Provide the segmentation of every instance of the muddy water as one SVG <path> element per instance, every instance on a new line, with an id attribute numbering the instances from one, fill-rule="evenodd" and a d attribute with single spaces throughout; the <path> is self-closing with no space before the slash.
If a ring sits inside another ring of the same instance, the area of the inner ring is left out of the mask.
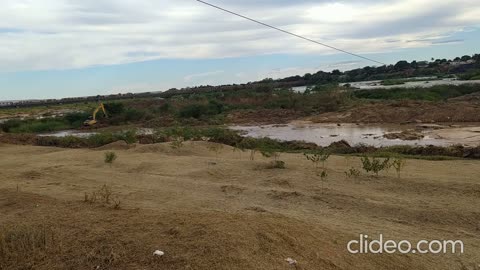
<path id="1" fill-rule="evenodd" d="M 82 138 L 86 138 L 92 135 L 94 135 L 98 133 L 96 132 L 81 132 L 74 130 L 67 130 L 63 131 L 60 131 L 51 133 L 39 134 L 36 136 L 47 137 L 45 136 L 52 137 L 63 137 L 72 136 Z"/>
<path id="2" fill-rule="evenodd" d="M 321 146 L 327 146 L 334 142 L 345 140 L 351 145 L 364 144 L 374 146 L 415 145 L 432 145 L 443 146 L 452 145 L 459 142 L 441 138 L 435 135 L 432 130 L 425 130 L 420 132 L 425 136 L 423 139 L 415 140 L 386 139 L 383 136 L 388 133 L 396 133 L 413 127 L 411 126 L 366 125 L 346 124 L 316 124 L 302 123 L 304 124 L 292 123 L 294 124 L 282 125 L 248 126 L 235 126 L 230 128 L 241 132 L 246 136 L 257 138 L 265 137 L 287 141 L 297 140 L 302 141 L 311 142 Z"/>
<path id="3" fill-rule="evenodd" d="M 445 126 L 434 125 L 430 128 L 419 129 L 419 126 L 411 125 L 397 125 L 367 124 L 363 125 L 351 124 L 318 124 L 307 122 L 292 122 L 291 124 L 285 125 L 241 126 L 230 126 L 231 129 L 239 131 L 245 136 L 257 138 L 265 137 L 287 141 L 291 141 L 295 140 L 315 143 L 321 146 L 327 146 L 334 142 L 345 140 L 351 145 L 364 144 L 378 147 L 383 146 L 406 145 L 426 145 L 447 146 L 457 144 L 462 144 L 466 146 L 475 146 L 480 145 L 480 123 L 473 125 L 453 128 Z M 389 133 L 398 133 L 406 130 L 413 130 L 417 133 L 421 133 L 425 138 L 414 140 L 388 139 L 383 136 Z M 39 134 L 39 136 L 48 136 L 63 137 L 68 136 L 87 137 L 98 133 L 96 132 L 82 132 L 74 130 L 68 130 L 59 132 L 44 134 Z M 147 128 L 139 128 L 136 134 L 153 134 L 155 130 Z"/>
<path id="4" fill-rule="evenodd" d="M 441 85 L 455 85 L 455 86 L 467 84 L 480 84 L 480 80 L 471 80 L 467 81 L 451 79 L 444 79 L 440 80 L 433 80 L 417 81 L 405 82 L 404 84 L 396 85 L 382 85 L 380 81 L 369 81 L 355 82 L 349 83 L 352 87 L 360 89 L 380 89 L 403 88 L 427 88 L 436 86 Z M 344 85 L 346 84 L 341 84 Z"/>
<path id="5" fill-rule="evenodd" d="M 86 138 L 92 135 L 98 134 L 100 132 L 84 132 L 76 130 L 65 130 L 63 131 L 53 132 L 49 133 L 39 134 L 37 135 L 39 136 L 62 137 L 71 136 L 83 138 Z M 150 128 L 140 128 L 136 130 L 136 134 L 139 135 L 149 135 L 154 134 L 155 130 Z"/>

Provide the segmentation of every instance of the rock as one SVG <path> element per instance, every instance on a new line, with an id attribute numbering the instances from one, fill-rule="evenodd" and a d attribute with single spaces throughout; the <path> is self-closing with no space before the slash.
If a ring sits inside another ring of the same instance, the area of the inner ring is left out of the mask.
<path id="1" fill-rule="evenodd" d="M 421 125 L 416 125 L 416 128 L 419 129 L 442 129 L 446 128 L 446 126 L 435 124 L 419 124 Z"/>
<path id="2" fill-rule="evenodd" d="M 388 133 L 383 136 L 384 138 L 394 140 L 392 139 L 409 140 L 419 140 L 424 138 L 424 135 L 411 130 L 407 130 L 397 133 Z"/>
<path id="3" fill-rule="evenodd" d="M 286 261 L 291 265 L 297 265 L 297 261 L 291 258 L 287 258 Z"/>
<path id="4" fill-rule="evenodd" d="M 165 253 L 163 251 L 157 250 L 152 254 L 155 256 L 160 256 L 160 257 L 164 255 Z"/>

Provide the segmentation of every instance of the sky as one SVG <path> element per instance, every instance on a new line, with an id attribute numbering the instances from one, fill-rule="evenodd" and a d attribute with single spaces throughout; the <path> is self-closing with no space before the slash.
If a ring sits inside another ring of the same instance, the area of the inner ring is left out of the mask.
<path id="1" fill-rule="evenodd" d="M 192 0 L 2 0 L 0 13 L 0 100 L 55 98 L 133 92 L 158 91 L 189 86 L 241 83 L 269 78 L 275 78 L 336 69 L 345 70 L 377 64 L 302 40 L 217 10 Z M 432 58 L 449 58 L 480 53 L 480 2 L 476 0 L 287 0 L 207 0 L 212 3 L 306 37 L 389 64 L 402 60 L 428 60 Z"/>

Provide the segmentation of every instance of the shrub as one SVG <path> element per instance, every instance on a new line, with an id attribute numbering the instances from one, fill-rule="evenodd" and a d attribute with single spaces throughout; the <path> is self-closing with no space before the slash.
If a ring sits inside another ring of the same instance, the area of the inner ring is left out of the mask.
<path id="1" fill-rule="evenodd" d="M 87 193 L 84 194 L 84 202 L 86 202 L 92 204 L 99 202 L 100 203 L 104 206 L 108 206 L 112 204 L 113 202 L 113 209 L 117 209 L 116 210 L 120 209 L 121 200 L 115 195 L 112 189 L 108 186 L 107 185 L 103 185 L 99 190 L 91 193 L 90 195 Z"/>
<path id="2" fill-rule="evenodd" d="M 2 124 L 1 123 L 1 128 L 4 132 L 17 133 L 33 133 L 50 132 L 65 129 L 72 128 L 64 119 L 57 118 L 59 119 L 53 118 L 46 118 L 44 119 L 40 119 L 18 120 L 10 120 Z"/>
<path id="3" fill-rule="evenodd" d="M 89 113 L 83 112 L 77 112 L 73 113 L 66 114 L 64 118 L 72 127 L 79 127 L 83 125 L 83 122 L 91 116 Z"/>
<path id="4" fill-rule="evenodd" d="M 208 106 L 200 104 L 192 104 L 184 107 L 179 111 L 179 116 L 183 118 L 194 118 L 198 119 L 203 115 L 208 114 L 209 109 Z"/>
<path id="5" fill-rule="evenodd" d="M 392 168 L 393 166 L 396 171 L 398 179 L 399 178 L 401 177 L 401 171 L 406 165 L 406 161 L 402 158 L 395 158 L 392 163 Z"/>
<path id="6" fill-rule="evenodd" d="M 94 134 L 90 136 L 86 139 L 87 142 L 90 147 L 99 147 L 104 145 L 109 144 L 116 141 L 116 140 L 113 134 L 111 133 L 97 133 L 99 134 Z"/>
<path id="7" fill-rule="evenodd" d="M 283 169 L 287 168 L 285 166 L 285 162 L 280 160 L 275 160 L 271 161 L 267 167 L 267 168 L 272 169 Z"/>
<path id="8" fill-rule="evenodd" d="M 171 148 L 174 149 L 181 149 L 179 148 L 183 147 L 183 140 L 185 140 L 181 137 L 178 137 L 174 139 L 170 144 Z"/>
<path id="9" fill-rule="evenodd" d="M 380 171 L 387 169 L 391 166 L 390 162 L 390 158 L 381 159 L 374 157 L 370 158 L 366 156 L 365 156 L 361 158 L 362 164 L 363 169 L 368 173 L 370 172 L 374 172 L 377 177 Z"/>
<path id="10" fill-rule="evenodd" d="M 344 172 L 347 178 L 352 178 L 357 179 L 360 175 L 360 171 L 356 169 L 353 167 L 351 168 L 347 171 Z"/>
<path id="11" fill-rule="evenodd" d="M 319 162 L 322 162 L 322 168 L 325 169 L 325 163 L 328 159 L 330 156 L 330 152 L 327 151 L 323 149 L 319 150 L 318 150 L 313 153 L 309 154 L 310 153 L 304 153 L 305 158 L 313 163 L 315 167 L 316 170 L 318 167 Z"/>
<path id="12" fill-rule="evenodd" d="M 267 158 L 274 158 L 274 161 L 277 161 L 280 156 L 280 153 L 270 148 L 261 148 L 260 150 L 259 148 L 261 155 Z"/>
<path id="13" fill-rule="evenodd" d="M 124 132 L 114 134 L 114 139 L 117 140 L 122 140 L 126 142 L 128 144 L 132 144 L 136 142 L 137 142 L 136 130 L 129 130 Z"/>
<path id="14" fill-rule="evenodd" d="M 125 110 L 125 106 L 123 103 L 115 102 L 108 102 L 110 103 L 105 103 L 104 106 L 106 110 L 108 115 L 118 115 L 122 114 Z"/>
<path id="15" fill-rule="evenodd" d="M 317 173 L 317 176 L 321 176 L 320 177 L 322 188 L 322 193 L 324 189 L 324 183 L 326 182 L 328 175 L 327 171 L 325 169 L 321 169 L 323 170 L 319 173 Z"/>
<path id="16" fill-rule="evenodd" d="M 141 120 L 145 115 L 147 113 L 144 111 L 140 111 L 132 108 L 128 108 L 130 109 L 125 110 L 124 114 L 125 118 L 125 122 L 133 122 Z"/>
<path id="17" fill-rule="evenodd" d="M 106 152 L 104 155 L 104 162 L 111 165 L 117 158 L 117 157 L 116 153 L 112 152 Z"/>
<path id="18" fill-rule="evenodd" d="M 163 104 L 155 110 L 158 112 L 161 113 L 167 113 L 171 112 L 173 108 L 171 104 L 168 102 L 167 102 Z"/>

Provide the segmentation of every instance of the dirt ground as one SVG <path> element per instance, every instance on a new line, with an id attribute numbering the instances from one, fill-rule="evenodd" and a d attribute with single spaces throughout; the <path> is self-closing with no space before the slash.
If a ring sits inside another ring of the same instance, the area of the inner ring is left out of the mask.
<path id="1" fill-rule="evenodd" d="M 244 110 L 236 111 L 232 112 L 227 115 L 226 119 L 229 124 L 242 125 L 247 125 L 270 124 L 285 124 L 293 120 L 302 119 L 300 118 L 305 117 L 305 113 L 298 111 L 291 110 L 287 109 L 260 109 L 258 110 Z"/>
<path id="2" fill-rule="evenodd" d="M 328 176 L 323 188 L 310 162 L 299 154 L 281 154 L 280 159 L 286 162 L 286 169 L 266 169 L 268 160 L 257 154 L 254 161 L 249 159 L 250 153 L 242 153 L 224 145 L 217 155 L 211 143 L 187 142 L 179 149 L 172 149 L 169 144 L 138 145 L 125 150 L 112 145 L 118 158 L 111 166 L 104 163 L 104 153 L 110 150 L 67 149 L 27 146 L 0 145 L 0 235 L 16 235 L 13 246 L 5 248 L 0 237 L 0 269 L 380 269 L 480 269 L 480 161 L 463 160 L 453 161 L 408 160 L 400 180 L 393 171 L 382 173 L 379 178 L 363 175 L 357 179 L 346 178 L 344 171 L 353 166 L 360 169 L 359 159 L 334 156 L 327 161 Z M 452 255 L 388 254 L 350 255 L 346 248 L 348 241 L 359 238 L 361 233 L 374 237 L 382 234 L 389 239 L 405 239 L 410 241 L 444 239 L 465 241 L 465 253 Z M 105 184 L 112 192 L 112 201 L 120 204 L 118 211 L 113 205 L 89 199 Z M 15 245 L 40 238 L 39 245 Z M 165 252 L 164 257 L 154 257 L 153 252 L 158 249 Z M 286 263 L 287 257 L 299 261 L 295 267 Z"/>
<path id="3" fill-rule="evenodd" d="M 399 101 L 395 102 L 376 102 L 356 106 L 348 110 L 340 112 L 331 112 L 313 116 L 307 117 L 306 120 L 310 120 L 318 123 L 324 122 L 345 123 L 427 123 L 440 122 L 444 123 L 467 122 L 480 122 L 480 103 L 471 101 L 426 102 L 422 101 Z"/>

